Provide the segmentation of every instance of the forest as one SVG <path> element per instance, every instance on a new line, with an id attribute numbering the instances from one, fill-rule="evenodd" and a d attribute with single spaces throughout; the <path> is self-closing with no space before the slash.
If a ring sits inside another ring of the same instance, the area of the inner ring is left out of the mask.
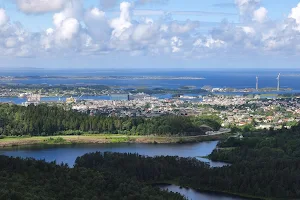
<path id="1" fill-rule="evenodd" d="M 151 186 L 138 181 L 134 178 L 129 178 L 126 176 L 119 173 L 114 173 L 110 170 L 97 171 L 79 167 L 71 168 L 65 165 L 58 165 L 54 162 L 48 163 L 31 159 L 11 158 L 3 156 L 0 156 L 0 182 L 1 186 L 0 191 L 0 200 L 86 200 L 170 200 L 185 200 L 181 195 L 165 191 L 161 191 L 157 188 Z"/>
<path id="2" fill-rule="evenodd" d="M 141 156 L 136 154 L 102 153 L 98 152 L 84 155 L 76 160 L 76 167 L 83 167 L 99 171 L 105 171 L 110 170 L 116 173 L 125 174 L 130 178 L 134 177 L 136 179 L 143 182 L 160 182 L 173 183 L 182 186 L 201 190 L 225 192 L 233 194 L 238 194 L 249 197 L 257 197 L 271 199 L 296 199 L 300 197 L 300 160 L 269 160 L 263 162 L 262 160 L 245 161 L 220 168 L 211 168 L 206 164 L 199 161 L 193 158 L 183 158 L 167 156 L 168 157 L 157 157 L 153 158 Z"/>
<path id="3" fill-rule="evenodd" d="M 243 137 L 230 137 L 220 142 L 209 158 L 215 161 L 229 162 L 231 165 L 218 168 L 212 168 L 207 164 L 199 161 L 195 158 L 182 158 L 169 156 L 163 157 L 147 157 L 136 154 L 126 154 L 103 152 L 90 153 L 77 158 L 74 169 L 63 165 L 30 159 L 10 158 L 0 155 L 0 200 L 37 199 L 72 199 L 77 200 L 94 199 L 158 199 L 183 199 L 181 195 L 160 191 L 157 187 L 152 187 L 153 183 L 173 183 L 181 186 L 210 191 L 224 192 L 252 197 L 259 197 L 263 199 L 300 199 L 300 125 L 287 129 L 243 133 Z M 112 118 L 100 116 L 90 116 L 86 114 L 64 109 L 60 107 L 52 107 L 44 105 L 25 107 L 3 104 L 0 107 L 0 125 L 1 133 L 7 135 L 21 135 L 31 133 L 32 135 L 57 134 L 61 131 L 72 130 L 93 132 L 112 133 L 143 134 L 192 134 L 200 130 L 202 126 L 208 124 L 212 127 L 218 128 L 218 119 L 211 116 L 194 117 L 168 116 L 150 119 L 136 118 Z"/>
<path id="4" fill-rule="evenodd" d="M 64 165 L 57 165 L 53 162 L 47 163 L 30 159 L 10 158 L 0 155 L 0 199 L 50 199 L 74 199 L 79 200 L 92 199 L 133 199 L 184 199 L 180 195 L 161 191 L 152 184 L 159 183 L 170 183 L 206 191 L 223 192 L 250 197 L 258 197 L 262 199 L 300 199 L 300 161 L 299 157 L 300 131 L 300 125 L 290 130 L 285 129 L 260 133 L 246 133 L 243 138 L 231 137 L 219 143 L 217 149 L 209 156 L 213 160 L 226 161 L 232 164 L 219 168 L 212 168 L 207 164 L 199 161 L 195 158 L 184 158 L 169 156 L 150 157 L 127 153 L 98 152 L 86 154 L 76 159 L 74 169 Z"/>
<path id="5" fill-rule="evenodd" d="M 66 109 L 62 107 L 45 105 L 41 105 L 35 106 L 31 105 L 27 107 L 5 104 L 0 104 L 0 135 L 13 136 L 23 135 L 40 136 L 46 136 L 70 134 L 81 134 L 85 133 L 96 134 L 102 133 L 117 134 L 144 135 L 203 135 L 208 130 L 218 130 L 220 127 L 220 120 L 215 116 L 201 116 L 197 117 L 183 116 L 166 116 L 150 118 L 150 119 L 140 117 L 132 118 L 121 118 L 102 116 L 91 116 L 88 114 Z"/>
<path id="6" fill-rule="evenodd" d="M 242 139 L 240 138 L 231 137 L 226 140 L 219 143 L 217 148 L 209 157 L 213 160 L 218 161 L 216 160 L 232 163 L 231 167 L 219 169 L 218 177 L 232 177 L 233 183 L 231 181 L 227 182 L 228 186 L 233 185 L 229 190 L 236 192 L 244 192 L 256 196 L 271 197 L 271 196 L 283 199 L 290 198 L 295 199 L 300 198 L 300 125 L 298 125 L 289 130 L 285 129 L 277 130 L 271 130 L 267 132 L 246 133 Z"/>

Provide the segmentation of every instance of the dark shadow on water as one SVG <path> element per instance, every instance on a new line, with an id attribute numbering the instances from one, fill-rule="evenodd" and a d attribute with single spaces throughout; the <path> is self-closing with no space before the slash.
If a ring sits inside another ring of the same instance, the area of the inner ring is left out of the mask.
<path id="1" fill-rule="evenodd" d="M 164 184 L 156 184 L 155 186 L 159 187 L 160 189 L 169 191 L 173 192 L 178 193 L 184 196 L 190 200 L 251 200 L 251 198 L 247 198 L 241 197 L 234 195 L 230 195 L 218 192 L 211 192 L 196 190 L 188 188 L 184 188 L 176 185 Z"/>

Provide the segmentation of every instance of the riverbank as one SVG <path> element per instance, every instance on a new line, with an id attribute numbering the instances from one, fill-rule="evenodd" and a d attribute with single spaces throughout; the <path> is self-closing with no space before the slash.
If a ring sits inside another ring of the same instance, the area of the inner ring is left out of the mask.
<path id="1" fill-rule="evenodd" d="M 95 144 L 118 143 L 135 143 L 152 144 L 187 143 L 194 143 L 199 142 L 220 140 L 226 137 L 225 135 L 216 135 L 208 136 L 204 135 L 198 136 L 180 136 L 182 137 L 176 136 L 137 136 L 121 135 L 101 134 L 96 135 L 92 135 L 70 136 L 47 136 L 25 137 L 5 137 L 0 140 L 0 148 L 10 147 L 31 145 L 48 144 Z"/>

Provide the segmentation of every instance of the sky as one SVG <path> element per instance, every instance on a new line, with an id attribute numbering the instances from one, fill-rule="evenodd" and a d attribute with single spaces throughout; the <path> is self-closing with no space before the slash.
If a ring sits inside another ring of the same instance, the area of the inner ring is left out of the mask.
<path id="1" fill-rule="evenodd" d="M 53 69 L 108 69 L 112 68 L 161 69 L 169 69 L 176 68 L 180 69 L 225 68 L 300 68 L 300 0 L 209 0 L 127 0 L 122 1 L 114 0 L 0 0 L 0 69 L 48 68 Z"/>

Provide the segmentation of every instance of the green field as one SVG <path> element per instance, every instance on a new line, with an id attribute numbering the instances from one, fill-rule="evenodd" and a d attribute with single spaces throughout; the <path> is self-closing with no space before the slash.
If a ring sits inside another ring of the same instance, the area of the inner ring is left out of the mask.
<path id="1" fill-rule="evenodd" d="M 223 136 L 184 136 L 180 137 L 174 136 L 132 136 L 124 135 L 102 134 L 92 135 L 70 136 L 44 136 L 46 137 L 41 136 L 31 137 L 27 136 L 19 137 L 5 137 L 0 140 L 0 148 L 7 147 L 28 145 L 43 144 L 78 144 L 82 143 L 87 144 L 116 143 L 175 143 L 179 143 L 200 142 L 205 141 L 220 140 Z"/>

